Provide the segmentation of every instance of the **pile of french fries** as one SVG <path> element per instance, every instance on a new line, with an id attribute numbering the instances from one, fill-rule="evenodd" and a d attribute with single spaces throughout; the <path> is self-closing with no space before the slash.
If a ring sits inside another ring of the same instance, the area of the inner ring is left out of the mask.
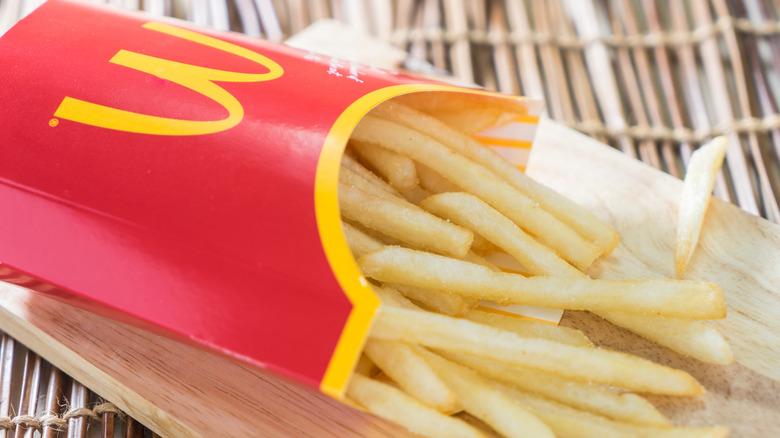
<path id="1" fill-rule="evenodd" d="M 467 110 L 453 111 L 452 101 L 412 94 L 383 103 L 368 114 L 354 130 L 343 159 L 338 191 L 344 234 L 362 273 L 371 283 L 382 302 L 347 392 L 347 398 L 377 415 L 396 422 L 421 435 L 433 437 L 723 437 L 729 433 L 724 427 L 673 427 L 655 407 L 637 393 L 697 396 L 705 390 L 690 374 L 628 354 L 596 347 L 577 329 L 490 311 L 478 305 L 484 300 L 502 304 L 519 304 L 592 311 L 609 321 L 679 352 L 707 362 L 725 364 L 733 361 L 728 344 L 720 334 L 701 320 L 726 317 L 725 295 L 716 284 L 681 280 L 608 281 L 592 279 L 582 272 L 598 258 L 608 254 L 618 245 L 618 235 L 589 211 L 530 178 L 470 135 L 512 117 L 511 111 L 481 108 L 471 101 L 453 105 Z M 525 272 L 505 272 L 484 258 L 495 251 L 511 255 Z"/>

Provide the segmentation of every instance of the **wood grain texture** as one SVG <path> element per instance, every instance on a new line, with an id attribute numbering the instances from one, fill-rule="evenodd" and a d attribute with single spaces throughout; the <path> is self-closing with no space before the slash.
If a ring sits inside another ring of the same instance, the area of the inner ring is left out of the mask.
<path id="1" fill-rule="evenodd" d="M 14 286 L 0 283 L 0 328 L 17 339 L 164 437 L 195 436 L 331 437 L 412 437 L 407 431 L 290 382 L 113 321 Z M 780 294 L 780 227 L 748 215 L 730 205 L 714 201 L 706 220 L 699 248 L 693 257 L 686 278 L 716 281 L 724 288 L 730 308 L 727 319 L 715 323 L 731 341 L 738 362 L 727 367 L 707 365 L 671 352 L 602 321 L 587 312 L 565 312 L 563 324 L 580 327 L 598 344 L 611 346 L 689 371 L 705 385 L 708 394 L 699 398 L 651 398 L 676 424 L 719 424 L 732 427 L 734 437 L 772 436 L 780 426 Z M 543 120 L 529 168 L 529 173 L 583 204 L 613 225 L 623 238 L 615 254 L 598 262 L 589 273 L 594 276 L 606 278 L 674 277 L 673 242 L 677 200 L 682 182 L 555 123 Z"/>

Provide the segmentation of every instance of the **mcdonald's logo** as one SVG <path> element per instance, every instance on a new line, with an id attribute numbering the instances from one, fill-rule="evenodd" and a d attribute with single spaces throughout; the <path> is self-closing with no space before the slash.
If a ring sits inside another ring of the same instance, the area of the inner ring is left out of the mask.
<path id="1" fill-rule="evenodd" d="M 210 134 L 227 130 L 237 125 L 243 119 L 244 111 L 240 102 L 232 95 L 214 82 L 261 82 L 275 79 L 283 75 L 283 69 L 274 61 L 248 49 L 198 33 L 161 23 L 149 22 L 141 27 L 197 43 L 241 57 L 254 62 L 266 68 L 268 73 L 244 73 L 214 69 L 181 63 L 125 50 L 121 50 L 115 54 L 109 62 L 136 70 L 168 80 L 188 88 L 218 103 L 228 111 L 228 115 L 225 119 L 209 121 L 176 119 L 143 114 L 101 105 L 66 96 L 55 111 L 54 117 L 98 127 L 135 133 L 178 136 Z"/>

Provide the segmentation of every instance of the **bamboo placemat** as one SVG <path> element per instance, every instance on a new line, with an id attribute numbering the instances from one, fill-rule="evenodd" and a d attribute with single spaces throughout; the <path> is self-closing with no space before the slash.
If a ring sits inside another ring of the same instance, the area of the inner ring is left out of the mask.
<path id="1" fill-rule="evenodd" d="M 728 135 L 730 143 L 726 161 L 714 194 L 750 212 L 779 223 L 780 161 L 780 0 L 380 0 L 110 0 L 106 3 L 159 16 L 174 16 L 217 29 L 234 31 L 279 42 L 321 19 L 332 18 L 405 49 L 413 59 L 424 60 L 433 69 L 494 90 L 546 100 L 548 116 L 602 141 L 656 168 L 681 178 L 692 151 L 715 135 Z M 150 437 L 154 434 L 4 334 L 0 340 L 0 438 L 15 436 L 74 437 L 99 436 Z M 0 34 L 36 7 L 43 0 L 0 0 Z"/>

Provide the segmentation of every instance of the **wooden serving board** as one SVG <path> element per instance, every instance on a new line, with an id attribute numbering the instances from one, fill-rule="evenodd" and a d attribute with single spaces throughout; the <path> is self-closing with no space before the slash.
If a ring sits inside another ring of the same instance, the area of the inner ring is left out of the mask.
<path id="1" fill-rule="evenodd" d="M 394 437 L 413 436 L 401 428 L 275 376 L 270 375 L 81 310 L 21 288 L 2 284 L 0 288 L 0 328 L 163 436 L 366 437 Z M 689 371 L 705 385 L 708 394 L 697 398 L 651 397 L 652 401 L 677 424 L 718 424 L 732 427 L 732 437 L 772 437 L 780 427 L 780 226 L 751 216 L 732 206 L 716 201 L 710 207 L 700 244 L 686 277 L 718 282 L 725 289 L 729 306 L 728 318 L 716 323 L 732 344 L 737 362 L 728 366 L 707 365 L 671 352 L 606 323 L 585 312 L 565 312 L 563 324 L 583 328 L 596 343 L 622 349 Z M 598 262 L 590 271 L 591 276 L 607 278 L 653 278 L 674 276 L 673 250 L 674 227 L 681 182 L 597 142 L 552 122 L 542 121 L 528 173 L 578 201 L 612 224 L 623 238 L 614 254 Z"/>

